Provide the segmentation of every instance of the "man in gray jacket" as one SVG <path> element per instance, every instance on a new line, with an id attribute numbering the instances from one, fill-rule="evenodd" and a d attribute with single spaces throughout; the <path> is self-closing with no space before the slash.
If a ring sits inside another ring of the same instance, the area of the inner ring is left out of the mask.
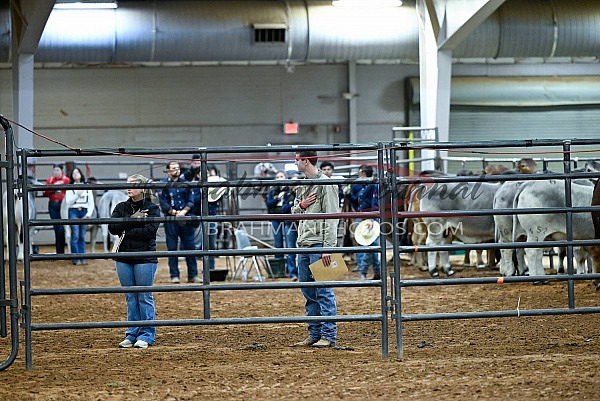
<path id="1" fill-rule="evenodd" d="M 295 214 L 306 213 L 335 213 L 339 212 L 338 201 L 338 185 L 299 185 L 292 211 Z M 337 246 L 337 233 L 338 219 L 324 219 L 322 220 L 300 220 L 298 226 L 298 232 L 297 247 L 302 248 L 310 248 L 333 247 Z M 336 299 L 332 288 L 302 288 L 302 293 L 306 300 L 305 306 L 306 316 L 335 316 L 337 312 Z M 335 345 L 337 334 L 336 322 L 308 322 L 308 336 L 305 340 L 298 342 L 294 346 L 330 347 Z M 295 154 L 295 163 L 298 167 L 298 171 L 305 174 L 306 179 L 330 179 L 316 168 L 318 154 L 314 151 L 302 151 Z M 319 253 L 316 248 L 314 254 L 298 254 L 298 264 L 299 282 L 315 282 L 308 266 L 321 258 L 325 266 L 331 265 L 331 253 Z"/>

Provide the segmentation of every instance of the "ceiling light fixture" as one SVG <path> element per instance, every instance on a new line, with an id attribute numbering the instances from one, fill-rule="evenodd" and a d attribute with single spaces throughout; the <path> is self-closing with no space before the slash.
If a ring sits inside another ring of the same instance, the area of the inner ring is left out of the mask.
<path id="1" fill-rule="evenodd" d="M 390 7 L 398 7 L 402 5 L 402 1 L 398 0 L 334 0 L 331 5 L 338 7 L 365 7 L 369 8 Z"/>
<path id="2" fill-rule="evenodd" d="M 116 9 L 118 6 L 116 2 L 97 2 L 93 3 L 87 2 L 71 2 L 69 3 L 56 3 L 53 8 L 56 9 L 68 9 L 72 10 L 77 9 Z"/>

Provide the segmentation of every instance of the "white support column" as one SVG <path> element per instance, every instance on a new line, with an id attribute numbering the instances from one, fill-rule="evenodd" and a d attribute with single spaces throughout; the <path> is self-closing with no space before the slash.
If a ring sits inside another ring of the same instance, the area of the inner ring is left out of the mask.
<path id="1" fill-rule="evenodd" d="M 420 111 L 421 127 L 430 128 L 437 127 L 437 97 L 438 77 L 437 54 L 437 41 L 433 31 L 430 17 L 423 0 L 417 0 L 417 10 L 419 21 L 419 46 L 420 92 L 421 96 L 420 103 Z M 421 170 L 433 170 L 435 167 L 435 159 L 438 153 L 434 150 L 422 150 L 420 156 L 424 159 L 429 159 L 421 162 Z M 436 140 L 434 131 L 422 131 L 422 139 L 427 140 Z"/>
<path id="2" fill-rule="evenodd" d="M 18 54 L 13 57 L 12 69 L 13 71 L 13 119 L 20 124 L 33 130 L 33 120 L 34 106 L 33 102 L 34 94 L 34 54 Z M 14 134 L 17 147 L 24 148 L 33 148 L 33 136 L 30 132 L 13 125 Z"/>
<path id="3" fill-rule="evenodd" d="M 34 91 L 34 55 L 36 51 L 45 26 L 55 3 L 55 0 L 20 0 L 12 2 L 11 6 L 12 14 L 11 23 L 12 49 L 13 91 L 13 120 L 26 127 L 33 129 L 34 106 L 33 101 Z M 33 135 L 29 132 L 14 125 L 13 129 L 17 147 L 26 148 L 33 148 Z"/>
<path id="4" fill-rule="evenodd" d="M 438 130 L 438 142 L 449 142 L 449 137 L 450 102 L 451 92 L 452 64 L 452 51 L 448 50 L 441 50 L 437 52 L 437 92 L 436 119 Z M 447 161 L 448 151 L 440 151 L 439 155 L 444 161 L 441 167 L 442 171 L 447 172 Z"/>
<path id="5" fill-rule="evenodd" d="M 349 61 L 348 64 L 348 113 L 349 139 L 349 143 L 358 143 L 357 114 L 357 102 L 356 67 L 356 63 L 353 61 Z"/>

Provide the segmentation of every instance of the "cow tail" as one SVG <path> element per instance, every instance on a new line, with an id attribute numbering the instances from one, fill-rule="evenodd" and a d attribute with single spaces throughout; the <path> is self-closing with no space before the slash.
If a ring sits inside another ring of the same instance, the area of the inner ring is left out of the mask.
<path id="1" fill-rule="evenodd" d="M 524 189 L 528 186 L 529 182 L 526 182 L 519 186 L 519 187 L 513 199 L 513 203 L 512 206 L 513 210 L 516 210 L 518 205 L 519 198 Z M 513 227 L 512 242 L 515 242 L 516 238 L 516 230 L 519 224 L 518 217 L 517 213 L 512 215 L 513 221 Z"/>
<path id="2" fill-rule="evenodd" d="M 420 196 L 425 188 L 423 184 L 416 186 L 410 191 L 407 211 L 410 212 L 414 211 L 413 206 L 414 202 L 420 201 Z M 408 233 L 410 226 L 411 221 L 415 218 L 406 218 L 403 222 L 403 232 Z M 420 207 L 419 210 L 420 212 Z"/>

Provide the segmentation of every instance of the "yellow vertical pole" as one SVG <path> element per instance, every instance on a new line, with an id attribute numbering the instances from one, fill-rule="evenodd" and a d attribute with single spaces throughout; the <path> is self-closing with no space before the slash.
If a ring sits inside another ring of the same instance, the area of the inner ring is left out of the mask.
<path id="1" fill-rule="evenodd" d="M 415 153 L 414 149 L 410 149 L 409 151 L 408 149 L 408 156 L 407 154 L 409 161 L 408 166 L 410 174 L 412 175 L 415 170 L 414 160 Z M 414 135 L 413 131 L 409 131 L 408 136 L 409 142 L 413 142 L 414 138 Z"/>

